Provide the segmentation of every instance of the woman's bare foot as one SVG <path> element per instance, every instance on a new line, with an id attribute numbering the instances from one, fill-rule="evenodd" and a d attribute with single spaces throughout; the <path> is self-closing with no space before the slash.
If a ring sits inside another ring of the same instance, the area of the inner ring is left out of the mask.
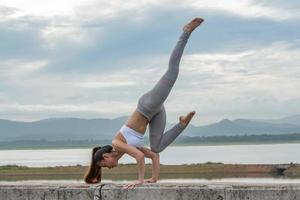
<path id="1" fill-rule="evenodd" d="M 200 18 L 194 18 L 194 19 L 183 27 L 183 31 L 187 32 L 191 32 L 190 33 L 204 21 L 204 19 Z"/>
<path id="2" fill-rule="evenodd" d="M 189 112 L 186 116 L 180 116 L 179 118 L 180 124 L 184 126 L 184 127 L 188 125 L 195 113 L 195 111 L 191 111 L 193 112 Z"/>

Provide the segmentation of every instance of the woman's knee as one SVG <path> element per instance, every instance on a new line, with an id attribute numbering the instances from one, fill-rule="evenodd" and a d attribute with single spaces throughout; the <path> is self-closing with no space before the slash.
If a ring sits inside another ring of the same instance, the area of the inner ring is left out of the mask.
<path id="1" fill-rule="evenodd" d="M 151 146 L 151 151 L 155 152 L 156 153 L 160 153 L 162 150 L 163 149 L 159 146 Z"/>

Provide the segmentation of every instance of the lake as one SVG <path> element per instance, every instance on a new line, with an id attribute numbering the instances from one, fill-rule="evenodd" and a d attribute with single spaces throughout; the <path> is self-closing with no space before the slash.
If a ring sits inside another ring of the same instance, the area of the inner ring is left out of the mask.
<path id="1" fill-rule="evenodd" d="M 160 153 L 161 159 L 161 164 L 171 164 L 175 165 L 212 162 L 221 162 L 225 164 L 267 164 L 296 163 L 300 163 L 300 157 L 297 152 L 300 152 L 300 143 L 292 144 L 260 144 L 238 145 L 225 145 L 203 146 L 170 146 Z M 0 165 L 18 165 L 34 167 L 59 166 L 78 165 L 76 164 L 84 165 L 88 165 L 91 158 L 91 149 L 84 148 L 82 149 L 45 149 L 23 150 L 0 150 Z M 135 159 L 125 154 L 120 160 L 119 163 L 136 163 Z M 146 163 L 151 163 L 150 159 L 145 159 Z"/>

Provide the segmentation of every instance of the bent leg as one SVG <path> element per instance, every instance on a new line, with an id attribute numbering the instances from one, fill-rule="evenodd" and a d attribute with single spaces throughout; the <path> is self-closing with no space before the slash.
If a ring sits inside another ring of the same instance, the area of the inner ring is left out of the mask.
<path id="1" fill-rule="evenodd" d="M 165 110 L 164 105 L 162 105 L 160 111 L 154 115 L 150 122 L 149 123 L 149 135 L 150 145 L 151 151 L 158 153 L 162 151 L 170 144 L 174 141 L 185 128 L 185 127 L 180 124 L 179 122 L 171 128 L 164 133 L 166 122 L 166 114 Z"/>
<path id="2" fill-rule="evenodd" d="M 167 70 L 160 79 L 151 90 L 144 94 L 139 98 L 137 106 L 137 110 L 145 116 L 150 122 L 152 117 L 160 110 L 160 108 L 168 96 L 177 78 L 179 71 L 179 65 L 181 57 L 183 53 L 184 48 L 190 35 L 190 32 L 183 32 L 180 37 L 170 57 L 168 69 Z"/>

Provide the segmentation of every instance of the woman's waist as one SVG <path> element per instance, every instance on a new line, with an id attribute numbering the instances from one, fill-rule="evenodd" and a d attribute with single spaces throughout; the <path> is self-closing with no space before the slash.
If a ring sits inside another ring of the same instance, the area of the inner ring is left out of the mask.
<path id="1" fill-rule="evenodd" d="M 148 122 L 148 120 L 140 113 L 136 110 L 135 110 L 131 116 L 127 121 L 125 124 L 128 127 L 132 129 L 141 134 L 144 134 L 147 128 Z"/>
<path id="2" fill-rule="evenodd" d="M 128 134 L 136 137 L 140 139 L 143 139 L 144 135 L 144 133 L 139 132 L 130 127 L 125 124 L 120 128 L 119 132 L 120 131 L 126 138 L 126 134 L 127 136 Z"/>

